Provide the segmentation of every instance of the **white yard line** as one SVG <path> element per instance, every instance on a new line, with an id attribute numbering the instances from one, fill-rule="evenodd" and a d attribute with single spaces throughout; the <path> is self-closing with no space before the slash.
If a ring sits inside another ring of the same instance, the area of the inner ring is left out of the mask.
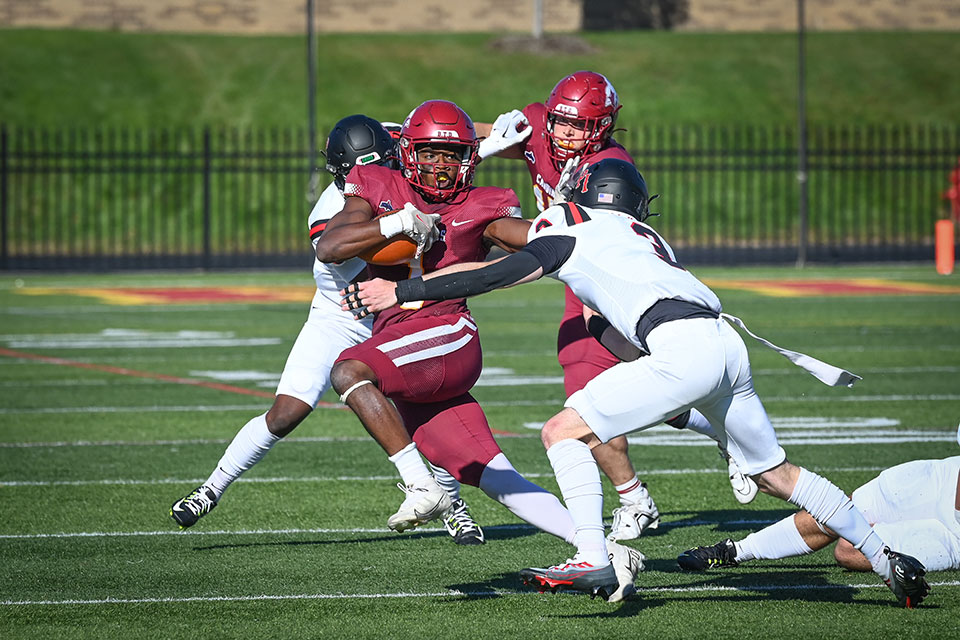
<path id="1" fill-rule="evenodd" d="M 119 604 L 168 604 L 202 602 L 255 602 L 301 600 L 364 600 L 380 598 L 419 598 L 464 597 L 480 598 L 514 596 L 543 596 L 532 590 L 527 591 L 499 590 L 489 591 L 468 591 L 452 590 L 420 593 L 404 592 L 364 594 L 325 593 L 301 594 L 270 594 L 223 596 L 197 596 L 154 598 L 114 598 L 92 599 L 36 600 L 10 600 L 0 601 L 0 606 L 55 606 Z M 657 586 L 645 586 L 638 590 L 640 594 L 653 593 L 754 592 L 805 591 L 824 591 L 887 588 L 883 583 L 808 584 L 788 585 L 757 584 L 736 586 L 706 585 L 677 587 Z M 931 586 L 937 588 L 960 586 L 960 580 L 930 582 Z M 576 597 L 580 595 L 570 593 Z"/>

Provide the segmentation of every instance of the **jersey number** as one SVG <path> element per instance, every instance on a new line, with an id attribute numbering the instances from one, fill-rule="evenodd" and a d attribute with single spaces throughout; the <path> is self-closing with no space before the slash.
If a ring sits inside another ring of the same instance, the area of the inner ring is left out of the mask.
<path id="1" fill-rule="evenodd" d="M 662 260 L 671 266 L 679 269 L 684 270 L 680 263 L 675 260 L 663 246 L 663 242 L 657 234 L 653 230 L 638 223 L 632 223 L 631 227 L 637 235 L 647 238 L 652 244 L 655 254 Z"/>

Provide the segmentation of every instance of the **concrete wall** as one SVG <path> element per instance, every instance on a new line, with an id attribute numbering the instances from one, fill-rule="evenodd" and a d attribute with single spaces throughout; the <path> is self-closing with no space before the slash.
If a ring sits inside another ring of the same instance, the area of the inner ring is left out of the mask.
<path id="1" fill-rule="evenodd" d="M 192 32 L 254 34 L 297 34 L 305 32 L 305 0 L 0 0 L 0 27 L 32 27 L 98 29 L 137 32 Z M 535 0 L 316 0 L 317 28 L 319 32 L 531 32 Z M 960 30 L 960 0 L 806 0 L 807 26 L 815 30 Z M 626 2 L 685 3 L 687 19 L 677 29 L 700 31 L 793 31 L 796 27 L 796 0 L 622 0 Z M 582 3 L 592 0 L 544 0 L 544 30 L 554 32 L 575 32 L 582 25 Z"/>

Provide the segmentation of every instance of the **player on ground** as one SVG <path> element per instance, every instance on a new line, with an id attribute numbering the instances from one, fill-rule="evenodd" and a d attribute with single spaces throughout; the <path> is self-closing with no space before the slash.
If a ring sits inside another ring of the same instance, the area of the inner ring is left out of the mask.
<path id="1" fill-rule="evenodd" d="M 672 249 L 645 223 L 650 198 L 645 183 L 632 164 L 611 158 L 590 166 L 580 178 L 570 202 L 544 211 L 533 223 L 537 236 L 519 252 L 473 271 L 422 277 L 396 283 L 379 280 L 349 286 L 343 304 L 358 309 L 358 316 L 413 299 L 430 300 L 473 295 L 534 280 L 548 274 L 566 283 L 586 305 L 600 313 L 591 320 L 590 332 L 618 353 L 634 350 L 636 357 L 604 371 L 566 401 L 564 409 L 544 424 L 541 436 L 565 502 L 576 525 L 576 554 L 572 560 L 547 568 L 522 570 L 524 581 L 548 587 L 562 580 L 579 589 L 590 592 L 616 580 L 606 554 L 602 514 L 602 486 L 591 448 L 616 436 L 657 424 L 693 406 L 704 413 L 762 490 L 808 511 L 818 522 L 852 543 L 893 591 L 902 606 L 917 606 L 929 591 L 923 565 L 913 557 L 891 551 L 848 497 L 827 479 L 790 463 L 753 388 L 748 355 L 741 337 L 725 320 L 743 325 L 739 319 L 723 314 L 718 297 L 679 264 Z M 795 361 L 828 384 L 852 384 L 858 377 L 804 355 Z"/>
<path id="2" fill-rule="evenodd" d="M 469 392 L 481 373 L 482 357 L 477 328 L 463 298 L 440 302 L 409 301 L 375 316 L 372 338 L 341 353 L 332 372 L 332 385 L 397 467 L 406 496 L 399 510 L 388 519 L 388 527 L 402 532 L 435 518 L 447 507 L 447 494 L 438 486 L 419 454 L 452 473 L 459 481 L 477 487 L 528 522 L 569 542 L 575 534 L 571 517 L 556 496 L 520 477 L 496 443 L 481 408 Z M 511 252 L 525 245 L 530 222 L 521 219 L 519 202 L 511 189 L 472 186 L 478 140 L 470 117 L 452 101 L 430 100 L 417 107 L 404 123 L 399 142 L 402 173 L 375 166 L 356 166 L 347 177 L 345 208 L 332 219 L 317 245 L 318 260 L 336 263 L 378 246 L 397 231 L 376 214 L 402 207 L 414 212 L 427 240 L 421 256 L 395 267 L 369 265 L 371 274 L 396 281 L 464 262 L 482 261 L 493 244 Z M 620 574 L 602 595 L 617 600 L 633 590 L 634 575 L 643 567 L 641 553 L 611 543 L 612 561 Z M 440 230 L 434 243 L 432 229 Z"/>
<path id="3" fill-rule="evenodd" d="M 620 105 L 616 90 L 605 76 L 591 71 L 578 71 L 560 80 L 543 103 L 538 102 L 500 115 L 492 125 L 478 124 L 478 132 L 485 137 L 480 146 L 480 157 L 495 156 L 524 160 L 529 171 L 538 208 L 543 212 L 557 199 L 564 200 L 557 188 L 580 168 L 609 157 L 634 163 L 626 149 L 612 138 Z M 621 506 L 614 510 L 610 540 L 636 539 L 646 528 L 656 528 L 659 523 L 659 512 L 644 483 L 640 481 L 628 455 L 628 445 L 625 437 L 618 437 L 592 451 L 598 463 L 616 487 Z M 565 393 L 568 397 L 582 388 L 589 380 L 620 361 L 590 337 L 585 326 L 583 305 L 567 286 L 565 290 L 565 307 L 558 336 L 558 360 L 564 372 Z M 756 496 L 757 486 L 741 472 L 721 447 L 721 453 L 727 461 L 730 480 L 738 502 L 748 503 Z M 672 426 L 694 430 L 718 440 L 708 421 L 695 410 L 672 418 L 667 422 Z"/>
<path id="4" fill-rule="evenodd" d="M 940 460 L 917 460 L 890 467 L 852 493 L 852 501 L 885 542 L 904 553 L 917 558 L 928 571 L 960 569 L 960 455 Z M 689 550 L 678 556 L 678 563 L 684 570 L 701 571 L 713 568 L 732 567 L 754 559 L 776 559 L 809 554 L 837 541 L 834 556 L 839 565 L 849 570 L 869 571 L 871 566 L 867 558 L 844 539 L 839 539 L 835 532 L 822 527 L 805 511 L 800 511 L 737 542 L 727 539 L 714 545 Z"/>
<path id="5" fill-rule="evenodd" d="M 183 528 L 190 527 L 214 508 L 232 482 L 262 459 L 279 440 L 293 431 L 311 412 L 330 386 L 330 371 L 336 358 L 342 350 L 361 343 L 370 337 L 372 321 L 356 322 L 351 314 L 341 311 L 338 291 L 363 273 L 366 265 L 361 259 L 352 259 L 336 264 L 326 264 L 314 260 L 313 273 L 317 287 L 307 319 L 289 355 L 280 379 L 273 404 L 267 412 L 252 419 L 239 431 L 206 481 L 189 494 L 172 505 L 169 515 Z M 370 164 L 384 165 L 394 163 L 395 141 L 380 123 L 364 115 L 353 115 L 340 120 L 331 131 L 326 144 L 327 169 L 335 178 L 320 196 L 308 219 L 311 242 L 316 245 L 329 219 L 344 207 L 342 192 L 347 174 L 354 166 Z M 452 509 L 443 516 L 445 528 L 458 544 L 482 544 L 484 540 L 482 529 L 470 516 L 465 503 L 459 496 L 459 484 L 441 468 L 435 472 L 452 499 Z"/>

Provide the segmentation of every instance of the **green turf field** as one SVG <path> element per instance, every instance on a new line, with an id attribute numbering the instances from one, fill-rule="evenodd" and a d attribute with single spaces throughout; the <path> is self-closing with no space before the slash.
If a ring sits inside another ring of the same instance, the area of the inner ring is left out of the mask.
<path id="1" fill-rule="evenodd" d="M 436 526 L 399 536 L 384 525 L 401 500 L 395 470 L 347 410 L 321 407 L 293 435 L 229 490 L 219 507 L 188 532 L 179 533 L 167 515 L 170 503 L 205 479 L 228 441 L 249 418 L 264 410 L 309 304 L 312 280 L 304 273 L 52 275 L 8 274 L 0 278 L 0 455 L 0 636 L 7 638 L 292 638 L 571 638 L 960 637 L 960 570 L 929 575 L 934 591 L 919 611 L 901 610 L 875 576 L 836 569 L 829 549 L 800 559 L 758 562 L 705 574 L 681 574 L 674 557 L 687 548 L 749 533 L 790 513 L 786 504 L 764 496 L 741 508 L 731 495 L 716 447 L 663 427 L 632 436 L 631 457 L 659 505 L 664 523 L 630 544 L 648 556 L 638 598 L 616 606 L 573 593 L 537 594 L 516 579 L 519 568 L 556 563 L 572 553 L 565 543 L 531 529 L 472 487 L 463 492 L 489 541 L 482 547 L 459 548 Z M 828 388 L 748 338 L 756 384 L 791 459 L 852 490 L 886 467 L 908 460 L 960 455 L 955 437 L 960 414 L 960 279 L 935 275 L 931 266 L 887 266 L 837 269 L 702 269 L 696 273 L 715 287 L 727 309 L 769 340 L 848 368 L 865 377 L 853 390 Z M 564 398 L 553 348 L 563 295 L 558 284 L 545 281 L 472 300 L 485 348 L 485 373 L 476 391 L 502 446 L 519 470 L 554 492 L 557 488 L 534 428 L 555 413 Z M 211 295 L 184 299 L 180 288 L 222 288 L 249 301 L 216 303 Z M 822 281 L 819 295 L 792 297 L 782 280 Z M 608 515 L 615 492 L 606 482 Z M 233 391 L 184 382 L 230 385 Z"/>
<path id="2" fill-rule="evenodd" d="M 796 119 L 797 40 L 795 34 L 651 32 L 635 31 L 579 34 L 593 50 L 587 54 L 506 52 L 491 45 L 501 34 L 319 34 L 317 120 L 321 132 L 347 114 L 361 112 L 382 119 L 400 120 L 416 105 L 429 98 L 453 99 L 478 121 L 490 121 L 505 110 L 544 100 L 556 82 L 571 71 L 587 68 L 607 74 L 619 92 L 623 107 L 618 124 L 634 129 L 647 124 L 741 124 L 793 126 Z M 307 126 L 305 37 L 244 37 L 68 31 L 2 30 L 0 38 L 0 121 L 15 126 L 153 129 L 204 126 L 254 128 Z M 807 36 L 807 111 L 812 124 L 955 124 L 960 116 L 960 86 L 956 81 L 955 62 L 960 56 L 960 40 L 955 33 L 812 33 Z"/>

